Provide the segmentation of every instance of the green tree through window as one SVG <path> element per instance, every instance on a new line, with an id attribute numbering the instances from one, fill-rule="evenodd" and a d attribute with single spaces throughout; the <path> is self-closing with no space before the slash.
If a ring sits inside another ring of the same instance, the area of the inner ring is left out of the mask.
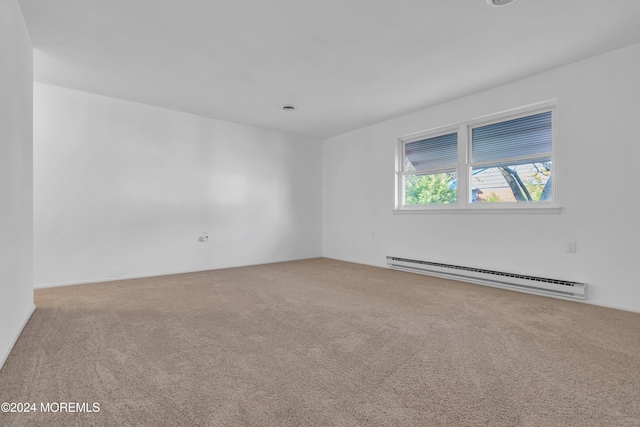
<path id="1" fill-rule="evenodd" d="M 456 203 L 456 190 L 454 184 L 455 178 L 455 174 L 449 173 L 439 173 L 441 174 L 423 175 L 410 175 L 405 178 L 405 205 L 422 205 L 436 203 Z"/>

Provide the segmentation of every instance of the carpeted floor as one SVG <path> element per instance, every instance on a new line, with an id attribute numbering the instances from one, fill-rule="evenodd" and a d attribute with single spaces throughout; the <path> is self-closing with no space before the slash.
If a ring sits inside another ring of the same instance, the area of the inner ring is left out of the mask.
<path id="1" fill-rule="evenodd" d="M 326 259 L 309 260 L 179 275 L 36 290 L 37 308 L 0 373 L 0 402 L 36 402 L 37 413 L 0 413 L 0 425 L 73 425 L 350 426 L 640 426 L 640 314 Z M 62 402 L 99 403 L 99 413 L 41 413 L 41 404 Z"/>

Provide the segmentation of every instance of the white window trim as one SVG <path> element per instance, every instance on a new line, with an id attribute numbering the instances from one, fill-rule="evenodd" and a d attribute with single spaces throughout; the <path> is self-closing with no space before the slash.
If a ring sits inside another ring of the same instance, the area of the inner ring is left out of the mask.
<path id="1" fill-rule="evenodd" d="M 557 179 L 558 162 L 556 157 L 557 137 L 557 101 L 554 99 L 476 118 L 457 123 L 407 135 L 398 138 L 396 151 L 395 196 L 395 207 L 392 212 L 400 214 L 442 213 L 481 214 L 559 214 L 562 209 L 558 204 Z M 544 112 L 552 110 L 552 149 L 551 154 L 553 165 L 552 200 L 547 202 L 484 204 L 470 202 L 470 182 L 469 171 L 472 164 L 470 160 L 471 146 L 470 135 L 473 128 Z M 403 182 L 405 155 L 405 144 L 453 132 L 458 132 L 458 164 L 456 169 L 457 189 L 456 204 L 410 205 L 403 205 Z"/>

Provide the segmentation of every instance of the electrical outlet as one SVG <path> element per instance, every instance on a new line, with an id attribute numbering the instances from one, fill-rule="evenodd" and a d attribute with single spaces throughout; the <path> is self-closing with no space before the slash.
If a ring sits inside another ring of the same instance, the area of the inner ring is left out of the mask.
<path id="1" fill-rule="evenodd" d="M 569 241 L 571 242 L 567 242 L 566 252 L 569 253 L 576 253 L 577 249 L 577 242 L 575 241 Z"/>

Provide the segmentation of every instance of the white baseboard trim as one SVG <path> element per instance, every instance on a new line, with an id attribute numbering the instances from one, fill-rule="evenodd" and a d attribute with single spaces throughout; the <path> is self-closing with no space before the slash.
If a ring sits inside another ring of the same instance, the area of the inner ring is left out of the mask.
<path id="1" fill-rule="evenodd" d="M 592 305 L 608 308 L 637 313 L 640 313 L 640 308 L 626 306 L 614 304 L 596 302 L 584 301 L 580 301 L 582 302 L 589 303 Z"/>
<path id="2" fill-rule="evenodd" d="M 41 289 L 59 287 L 89 284 L 108 282 L 125 281 L 125 280 L 146 278 L 163 276 L 180 274 L 195 273 L 191 271 L 183 271 L 177 272 L 164 273 L 145 275 L 127 276 L 111 277 L 107 277 L 99 279 L 89 279 L 77 281 L 40 284 L 34 285 L 34 289 Z"/>
<path id="3" fill-rule="evenodd" d="M 569 300 L 576 303 L 577 303 L 597 306 L 636 313 L 640 313 L 640 308 L 616 304 L 606 303 L 597 301 L 589 300 Z M 364 265 L 372 266 L 373 267 L 388 268 L 386 264 L 382 265 L 374 264 L 369 262 L 357 261 L 341 258 L 326 256 L 322 256 L 325 258 L 340 261 L 359 264 Z"/>
<path id="4" fill-rule="evenodd" d="M 254 264 L 244 264 L 224 266 L 220 266 L 209 268 L 202 270 L 176 271 L 170 272 L 161 272 L 138 275 L 111 277 L 106 277 L 98 279 L 89 279 L 77 281 L 39 284 L 34 284 L 34 289 L 40 289 L 67 286 L 118 281 L 123 281 L 133 279 L 139 279 L 166 276 L 173 275 L 186 274 L 225 269 L 248 267 L 286 262 L 301 261 L 311 259 L 321 258 L 321 256 L 319 255 L 315 257 L 308 257 L 289 259 L 271 261 Z"/>
<path id="5" fill-rule="evenodd" d="M 17 332 L 7 351 L 0 360 L 0 370 L 3 366 L 9 356 L 21 334 L 25 327 L 27 323 L 30 319 L 36 308 L 35 304 L 33 304 L 31 309 L 28 313 L 21 326 Z"/>

